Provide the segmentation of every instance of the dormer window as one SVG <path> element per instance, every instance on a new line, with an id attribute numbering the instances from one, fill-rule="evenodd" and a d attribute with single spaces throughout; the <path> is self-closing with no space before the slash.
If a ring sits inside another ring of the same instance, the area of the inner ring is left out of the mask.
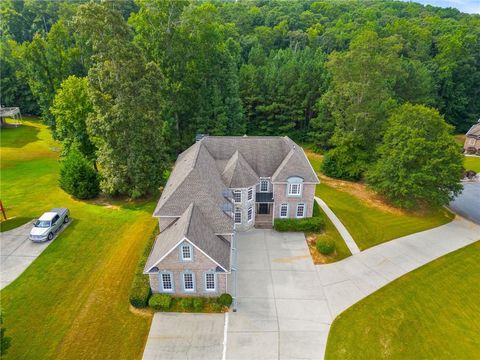
<path id="1" fill-rule="evenodd" d="M 181 259 L 184 261 L 191 261 L 192 259 L 192 249 L 191 245 L 187 244 L 183 244 L 181 247 Z"/>

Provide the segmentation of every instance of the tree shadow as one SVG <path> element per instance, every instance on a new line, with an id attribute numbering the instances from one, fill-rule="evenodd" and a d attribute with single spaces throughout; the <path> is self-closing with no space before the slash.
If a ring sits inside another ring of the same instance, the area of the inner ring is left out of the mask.
<path id="1" fill-rule="evenodd" d="M 1 147 L 5 147 L 20 148 L 32 142 L 39 140 L 38 135 L 40 131 L 38 128 L 27 124 L 21 124 L 16 127 L 12 126 L 4 127 L 0 128 L 0 141 Z"/>
<path id="2" fill-rule="evenodd" d="M 14 217 L 7 220 L 5 220 L 0 222 L 0 232 L 3 232 L 11 230 L 23 225 L 32 220 L 32 218 L 30 217 Z"/>

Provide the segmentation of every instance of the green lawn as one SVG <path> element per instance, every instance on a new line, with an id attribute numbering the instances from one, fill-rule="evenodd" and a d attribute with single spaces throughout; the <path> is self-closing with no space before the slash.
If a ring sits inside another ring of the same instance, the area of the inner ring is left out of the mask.
<path id="1" fill-rule="evenodd" d="M 472 170 L 478 173 L 479 171 L 480 173 L 480 157 L 465 156 L 464 159 L 464 166 L 466 170 Z"/>
<path id="2" fill-rule="evenodd" d="M 480 277 L 480 242 L 475 243 L 436 260 L 398 279 L 359 302 L 338 316 L 333 323 L 327 344 L 326 359 L 478 359 L 480 352 L 480 313 L 478 307 L 480 292 L 478 284 Z"/>
<path id="3" fill-rule="evenodd" d="M 129 311 L 128 295 L 137 262 L 156 223 L 151 216 L 155 201 L 134 202 L 120 201 L 78 201 L 65 194 L 58 186 L 58 155 L 59 145 L 52 140 L 48 129 L 38 121 L 27 121 L 20 127 L 0 130 L 1 139 L 0 158 L 2 199 L 9 217 L 30 219 L 53 207 L 66 206 L 70 209 L 73 222 L 20 277 L 0 292 L 7 336 L 12 337 L 12 345 L 5 359 L 140 359 L 148 332 L 151 319 L 148 315 L 136 315 Z"/>
<path id="4" fill-rule="evenodd" d="M 451 212 L 443 208 L 435 209 L 427 212 L 417 213 L 413 212 L 391 211 L 385 210 L 379 207 L 370 205 L 362 199 L 346 191 L 342 191 L 327 184 L 324 180 L 317 186 L 316 195 L 323 199 L 342 222 L 350 233 L 361 250 L 403 236 L 432 228 L 450 222 L 454 216 Z M 320 171 L 321 157 L 315 154 L 307 153 L 312 165 L 316 171 Z"/>

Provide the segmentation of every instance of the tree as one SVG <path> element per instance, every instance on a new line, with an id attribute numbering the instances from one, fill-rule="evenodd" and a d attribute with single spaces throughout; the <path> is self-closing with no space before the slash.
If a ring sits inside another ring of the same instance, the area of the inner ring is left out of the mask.
<path id="1" fill-rule="evenodd" d="M 69 194 L 79 199 L 87 199 L 96 197 L 99 192 L 99 181 L 98 174 L 89 161 L 79 152 L 73 147 L 68 153 L 65 159 L 61 162 L 59 184 L 62 189 Z"/>
<path id="2" fill-rule="evenodd" d="M 88 82 L 87 78 L 80 78 L 73 75 L 63 81 L 53 100 L 53 104 L 50 110 L 55 118 L 57 138 L 62 142 L 64 153 L 68 153 L 73 146 L 89 160 L 94 161 L 96 148 L 93 144 L 87 131 L 86 120 L 93 110 L 92 102 L 88 93 Z"/>
<path id="3" fill-rule="evenodd" d="M 146 62 L 139 48 L 131 42 L 132 33 L 118 11 L 104 5 L 91 3 L 80 6 L 76 19 L 76 25 L 80 33 L 90 41 L 94 55 L 93 64 L 88 73 L 89 91 L 93 106 L 93 112 L 87 122 L 87 129 L 97 147 L 97 160 L 102 176 L 101 189 L 108 194 L 126 194 L 132 197 L 136 197 L 155 192 L 163 180 L 163 173 L 168 163 L 168 152 L 164 136 L 169 130 L 161 115 L 164 110 L 162 74 L 156 64 Z"/>
<path id="4" fill-rule="evenodd" d="M 379 159 L 367 175 L 367 181 L 372 188 L 385 196 L 396 205 L 408 208 L 414 208 L 424 203 L 434 206 L 446 205 L 461 191 L 462 186 L 459 182 L 463 168 L 463 158 L 460 151 L 451 134 L 453 127 L 447 124 L 437 110 L 420 105 L 413 105 L 407 103 L 398 108 L 390 118 L 382 145 L 378 149 Z"/>

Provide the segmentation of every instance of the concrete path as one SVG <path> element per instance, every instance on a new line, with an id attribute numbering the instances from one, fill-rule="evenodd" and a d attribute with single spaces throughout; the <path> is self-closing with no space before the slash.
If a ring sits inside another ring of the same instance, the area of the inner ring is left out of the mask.
<path id="1" fill-rule="evenodd" d="M 464 188 L 461 194 L 452 201 L 449 206 L 452 211 L 477 223 L 480 224 L 480 183 L 471 183 L 463 182 Z"/>
<path id="2" fill-rule="evenodd" d="M 29 240 L 28 236 L 32 227 L 32 221 L 12 230 L 0 233 L 0 290 L 8 285 L 21 275 L 28 267 L 72 221 L 63 226 L 61 230 L 56 235 L 52 241 L 48 241 L 41 243 L 35 243 Z"/>
<path id="3" fill-rule="evenodd" d="M 360 252 L 360 250 L 352 237 L 346 228 L 340 220 L 322 199 L 315 197 L 315 199 L 319 205 L 335 226 L 344 240 L 347 246 L 352 254 L 356 254 Z"/>

